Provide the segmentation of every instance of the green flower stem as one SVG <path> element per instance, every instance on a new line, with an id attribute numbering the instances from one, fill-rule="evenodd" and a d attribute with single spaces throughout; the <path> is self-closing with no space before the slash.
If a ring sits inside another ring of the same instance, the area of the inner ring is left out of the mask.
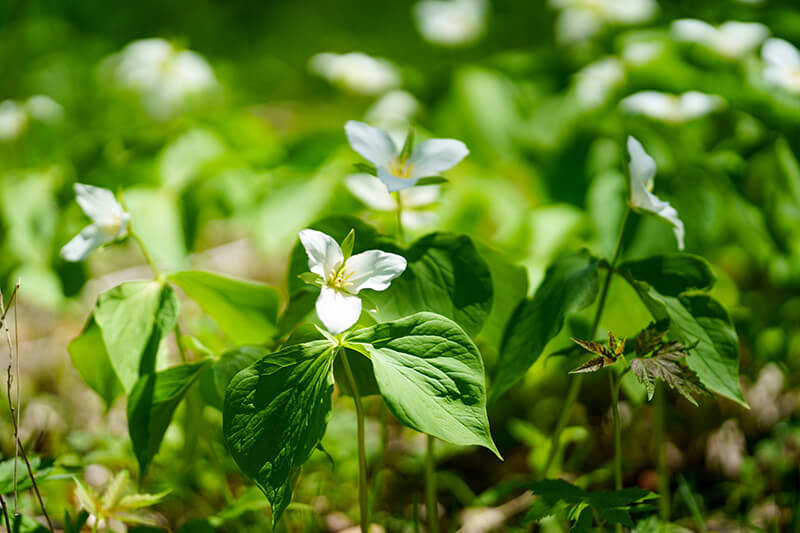
<path id="1" fill-rule="evenodd" d="M 346 354 L 340 353 L 343 365 L 351 392 L 353 396 L 357 417 L 357 433 L 359 468 L 359 494 L 360 516 L 361 533 L 368 533 L 369 527 L 369 509 L 368 498 L 367 467 L 365 445 L 365 420 L 363 408 L 356 381 L 355 380 Z"/>
<path id="2" fill-rule="evenodd" d="M 655 396 L 655 413 L 654 442 L 656 450 L 659 493 L 659 513 L 662 520 L 669 521 L 670 509 L 670 475 L 667 464 L 666 457 L 665 426 L 665 412 L 666 408 L 665 401 L 665 390 L 662 384 L 658 384 Z"/>
<path id="3" fill-rule="evenodd" d="M 129 236 L 136 241 L 145 260 L 150 267 L 153 272 L 155 279 L 161 279 L 161 274 L 155 262 L 147 249 L 147 248 L 140 236 L 131 229 L 129 231 Z"/>
<path id="4" fill-rule="evenodd" d="M 434 453 L 435 449 L 435 438 L 430 435 L 426 435 L 427 439 L 425 463 L 425 481 L 426 507 L 429 529 L 429 533 L 438 533 L 439 529 L 436 478 Z"/>
<path id="5" fill-rule="evenodd" d="M 403 208 L 402 199 L 399 191 L 395 191 L 393 194 L 397 205 L 396 213 L 396 217 L 397 237 L 401 244 L 404 245 L 406 244 L 405 234 L 402 222 L 402 214 Z"/>
<path id="6" fill-rule="evenodd" d="M 559 452 L 561 435 L 569 419 L 571 409 L 579 394 L 583 380 L 583 374 L 578 374 L 572 381 L 555 428 L 551 437 L 551 443 L 546 463 L 541 476 L 546 478 Z M 594 339 L 597 333 L 607 298 L 615 266 L 621 254 L 623 241 L 631 209 L 628 204 L 623 215 L 620 230 L 614 252 L 601 292 L 589 338 Z"/>
<path id="7" fill-rule="evenodd" d="M 615 447 L 614 470 L 615 490 L 622 490 L 622 468 L 621 445 L 621 426 L 619 410 L 619 397 L 620 383 L 614 371 L 609 369 L 608 374 L 609 374 L 614 430 L 614 443 Z"/>

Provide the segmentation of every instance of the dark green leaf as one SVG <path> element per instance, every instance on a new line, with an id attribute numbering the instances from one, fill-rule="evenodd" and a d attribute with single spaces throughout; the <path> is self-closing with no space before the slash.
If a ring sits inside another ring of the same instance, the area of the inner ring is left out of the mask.
<path id="1" fill-rule="evenodd" d="M 127 407 L 129 431 L 134 450 L 138 461 L 142 477 L 144 476 L 151 460 L 157 453 L 164 435 L 176 408 L 200 373 L 209 363 L 206 361 L 192 364 L 186 364 L 155 373 L 148 374 L 139 379 L 130 394 Z"/>
<path id="2" fill-rule="evenodd" d="M 49 533 L 48 529 L 37 521 L 22 514 L 18 514 L 10 518 L 12 522 L 11 526 L 14 533 Z"/>
<path id="3" fill-rule="evenodd" d="M 375 375 L 381 394 L 395 417 L 404 424 L 416 430 L 459 445 L 482 445 L 499 455 L 491 436 L 486 410 L 485 380 L 482 360 L 476 347 L 459 326 L 445 317 L 426 312 L 356 331 L 345 345 L 357 342 L 365 343 L 371 357 Z"/>
<path id="4" fill-rule="evenodd" d="M 587 492 L 584 490 L 562 479 L 544 479 L 529 483 L 525 485 L 533 493 L 543 499 L 552 503 L 555 503 L 562 500 L 568 503 L 578 503 L 587 500 Z"/>
<path id="5" fill-rule="evenodd" d="M 265 357 L 238 373 L 229 384 L 223 409 L 223 430 L 227 445 L 239 468 L 259 486 L 273 506 L 273 522 L 276 523 L 291 500 L 292 486 L 298 470 L 308 458 L 323 437 L 331 408 L 331 396 L 333 389 L 332 369 L 334 349 L 328 341 L 315 341 L 307 343 L 292 345 Z"/>
<path id="6" fill-rule="evenodd" d="M 424 186 L 441 184 L 450 182 L 442 176 L 430 176 L 424 177 L 419 179 L 415 184 L 415 186 Z"/>
<path id="7" fill-rule="evenodd" d="M 362 162 L 358 162 L 353 165 L 355 169 L 359 172 L 366 173 L 377 177 L 377 169 L 374 165 Z"/>
<path id="8" fill-rule="evenodd" d="M 278 293 L 275 289 L 265 284 L 231 278 L 207 272 L 193 271 L 184 271 L 171 274 L 168 279 L 177 285 L 191 298 L 199 304 L 202 309 L 216 321 L 222 331 L 238 344 L 252 344 L 264 342 L 272 337 L 275 331 L 279 301 Z"/>
<path id="9" fill-rule="evenodd" d="M 93 314 L 88 320 L 81 334 L 70 342 L 68 349 L 73 365 L 78 371 L 85 383 L 101 397 L 105 404 L 106 410 L 110 408 L 115 399 L 125 391 L 112 365 L 104 344 L 101 331 L 95 322 Z"/>
<path id="10" fill-rule="evenodd" d="M 370 358 L 360 353 L 348 348 L 335 359 L 334 366 L 334 377 L 340 389 L 343 394 L 352 396 L 348 379 L 341 361 L 342 357 L 347 356 L 354 379 L 360 396 L 366 396 L 380 394 L 380 390 L 376 381 L 372 363 Z"/>
<path id="11" fill-rule="evenodd" d="M 590 507 L 585 507 L 580 513 L 577 519 L 570 529 L 570 533 L 588 533 L 591 529 L 593 521 L 592 511 Z"/>
<path id="12" fill-rule="evenodd" d="M 584 308 L 594 301 L 598 288 L 598 260 L 585 251 L 581 251 L 558 260 L 548 268 L 543 281 L 532 299 L 527 299 L 521 303 L 508 323 L 491 391 L 490 401 L 494 401 L 523 376 L 539 357 L 547 344 L 562 328 L 566 315 Z"/>
<path id="13" fill-rule="evenodd" d="M 492 280 L 488 265 L 478 253 L 471 239 L 467 236 L 448 233 L 433 233 L 423 237 L 411 245 L 403 255 L 408 259 L 408 269 L 384 292 L 368 291 L 368 295 L 377 305 L 376 319 L 383 322 L 400 318 L 422 310 L 433 312 L 454 320 L 472 337 L 476 336 L 488 318 L 492 305 Z"/>
<path id="14" fill-rule="evenodd" d="M 669 254 L 652 256 L 645 259 L 623 263 L 619 268 L 628 272 L 635 280 L 647 283 L 660 293 L 669 296 L 677 296 L 684 292 L 692 290 L 706 290 L 711 288 L 715 281 L 715 277 L 708 262 L 702 257 L 684 253 Z"/>
<path id="15" fill-rule="evenodd" d="M 126 392 L 129 394 L 139 377 L 154 372 L 159 343 L 173 328 L 177 320 L 179 304 L 173 290 L 159 281 L 139 281 L 123 283 L 100 295 L 94 312 L 95 322 L 100 327 L 104 343 L 111 363 Z"/>
<path id="16" fill-rule="evenodd" d="M 613 491 L 594 491 L 589 493 L 589 501 L 596 509 L 619 507 L 627 506 L 635 503 L 649 496 L 655 496 L 652 492 L 636 487 L 630 487 L 624 489 Z"/>
<path id="17" fill-rule="evenodd" d="M 11 494 L 14 490 L 14 457 L 0 462 L 0 495 L 5 494 Z M 54 463 L 53 459 L 48 458 L 30 457 L 29 461 L 36 480 L 39 484 L 54 472 Z M 32 486 L 26 465 L 22 459 L 17 459 L 17 488 L 19 491 L 26 490 Z"/>
<path id="18" fill-rule="evenodd" d="M 269 352 L 266 348 L 255 346 L 242 346 L 225 353 L 209 367 L 205 369 L 200 377 L 200 386 L 207 403 L 221 410 L 223 406 L 226 390 L 230 381 L 238 372 L 254 363 L 268 354 Z"/>

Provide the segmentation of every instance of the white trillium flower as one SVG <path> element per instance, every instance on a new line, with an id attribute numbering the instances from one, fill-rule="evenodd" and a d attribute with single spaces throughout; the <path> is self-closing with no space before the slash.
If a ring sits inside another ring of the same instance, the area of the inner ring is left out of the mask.
<path id="1" fill-rule="evenodd" d="M 324 78 L 331 83 L 351 92 L 366 95 L 375 95 L 398 87 L 401 83 L 401 77 L 399 71 L 395 65 L 386 59 L 373 57 L 360 52 L 351 52 L 346 54 L 326 53 L 315 54 L 309 61 L 309 67 L 312 72 Z"/>
<path id="2" fill-rule="evenodd" d="M 459 46 L 474 42 L 484 32 L 488 7 L 486 0 L 423 0 L 414 6 L 414 14 L 419 32 L 426 40 L 434 44 L 445 46 Z"/>
<path id="3" fill-rule="evenodd" d="M 588 39 L 597 33 L 604 27 L 611 24 L 623 24 L 628 25 L 646 22 L 653 18 L 658 10 L 658 4 L 653 0 L 550 0 L 550 6 L 561 11 L 556 23 L 556 34 L 560 42 L 567 43 L 575 43 Z"/>
<path id="4" fill-rule="evenodd" d="M 769 35 L 769 29 L 764 25 L 759 23 L 732 21 L 726 22 L 716 27 L 697 19 L 678 19 L 671 24 L 671 32 L 674 38 L 679 41 L 697 43 L 706 47 L 723 57 L 731 59 L 740 59 L 755 50 Z"/>
<path id="5" fill-rule="evenodd" d="M 23 106 L 13 100 L 5 100 L 0 105 L 0 140 L 12 140 L 18 137 L 25 128 L 28 122 L 28 116 Z"/>
<path id="6" fill-rule="evenodd" d="M 767 39 L 762 48 L 762 59 L 765 63 L 764 72 L 764 77 L 767 82 L 792 93 L 800 93 L 800 52 L 795 46 L 784 40 L 776 38 Z"/>
<path id="7" fill-rule="evenodd" d="M 690 91 L 679 95 L 675 95 L 653 91 L 642 91 L 622 99 L 621 106 L 629 112 L 644 115 L 652 119 L 674 124 L 684 123 L 704 116 L 720 108 L 725 101 L 718 96 L 694 91 Z"/>
<path id="8" fill-rule="evenodd" d="M 47 123 L 58 123 L 63 119 L 64 113 L 63 106 L 48 96 L 39 94 L 31 97 L 26 101 L 25 105 L 30 116 L 36 120 Z"/>
<path id="9" fill-rule="evenodd" d="M 584 109 L 595 109 L 605 104 L 613 90 L 623 81 L 625 74 L 624 64 L 614 57 L 607 57 L 588 65 L 576 73 L 574 78 L 574 90 L 576 98 Z"/>
<path id="10" fill-rule="evenodd" d="M 190 50 L 180 50 L 167 41 L 158 37 L 134 41 L 129 44 L 119 53 L 111 58 L 115 61 L 114 78 L 121 87 L 137 91 L 141 96 L 147 112 L 154 118 L 161 120 L 170 118 L 185 107 L 189 98 L 208 93 L 217 86 L 217 81 L 210 65 L 202 56 Z"/>
<path id="11" fill-rule="evenodd" d="M 436 219 L 436 213 L 420 209 L 435 203 L 441 195 L 441 187 L 437 185 L 428 185 L 405 189 L 398 192 L 402 205 L 401 219 L 403 226 L 412 229 L 418 229 L 433 224 Z M 387 212 L 397 212 L 398 206 L 395 197 L 389 193 L 381 181 L 372 175 L 366 174 L 354 174 L 347 177 L 345 182 L 350 192 L 370 208 L 376 211 Z"/>
<path id="12" fill-rule="evenodd" d="M 402 154 L 400 149 L 385 130 L 373 127 L 361 122 L 351 120 L 346 123 L 345 129 L 348 140 L 353 149 L 376 167 L 378 177 L 386 186 L 389 192 L 398 191 L 412 187 L 422 178 L 436 175 L 453 167 L 468 155 L 469 151 L 461 141 L 450 139 L 429 139 L 418 144 L 412 149 L 410 154 Z"/>
<path id="13" fill-rule="evenodd" d="M 84 229 L 61 249 L 61 256 L 68 261 L 80 261 L 86 258 L 91 251 L 107 243 L 122 237 L 127 233 L 130 216 L 123 208 L 110 190 L 85 184 L 75 183 L 74 188 L 77 201 L 85 214 L 94 222 Z"/>
<path id="14" fill-rule="evenodd" d="M 684 250 L 684 237 L 685 233 L 684 226 L 676 210 L 667 202 L 661 200 L 652 193 L 656 169 L 656 165 L 654 160 L 634 137 L 628 136 L 627 147 L 630 158 L 629 168 L 630 178 L 630 205 L 636 210 L 650 212 L 671 224 L 680 250 Z"/>
<path id="15" fill-rule="evenodd" d="M 357 322 L 362 310 L 362 301 L 357 294 L 363 289 L 382 291 L 388 288 L 391 281 L 403 273 L 407 265 L 406 259 L 399 255 L 376 250 L 370 250 L 345 258 L 340 246 L 331 236 L 315 230 L 305 229 L 298 234 L 307 254 L 309 270 L 321 277 L 321 291 L 315 306 L 318 317 L 329 332 L 337 334 L 347 330 Z"/>

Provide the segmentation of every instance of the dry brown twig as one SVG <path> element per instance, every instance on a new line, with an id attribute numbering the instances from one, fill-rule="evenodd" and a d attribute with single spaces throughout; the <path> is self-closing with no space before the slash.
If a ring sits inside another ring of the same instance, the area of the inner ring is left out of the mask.
<path id="1" fill-rule="evenodd" d="M 20 453 L 31 481 L 32 489 L 38 500 L 42 512 L 51 532 L 56 533 L 53 524 L 47 512 L 32 469 L 22 442 L 19 437 L 20 415 L 20 402 L 21 394 L 20 381 L 18 323 L 18 308 L 16 304 L 16 297 L 22 282 L 18 281 L 7 304 L 4 304 L 3 294 L 0 289 L 0 326 L 5 332 L 9 353 L 9 361 L 7 369 L 7 397 L 13 425 L 15 444 L 14 473 L 14 514 L 18 515 L 17 467 Z M 16 342 L 12 342 L 10 331 L 7 322 L 7 315 L 12 306 L 14 307 L 15 329 L 14 337 Z M 12 395 L 12 385 L 14 380 L 16 376 L 16 395 Z M 8 522 L 6 506 L 3 500 L 3 508 Z"/>

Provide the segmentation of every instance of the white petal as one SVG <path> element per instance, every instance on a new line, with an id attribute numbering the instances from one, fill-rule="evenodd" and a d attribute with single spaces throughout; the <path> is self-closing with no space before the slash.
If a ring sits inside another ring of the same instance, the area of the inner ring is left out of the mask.
<path id="1" fill-rule="evenodd" d="M 346 330 L 356 323 L 361 313 L 362 303 L 359 297 L 342 292 L 327 286 L 323 286 L 315 306 L 317 314 L 324 326 L 330 333 L 337 334 Z"/>
<path id="2" fill-rule="evenodd" d="M 79 183 L 75 183 L 74 188 L 76 195 L 76 200 L 86 215 L 96 223 L 100 225 L 106 226 L 118 224 L 123 212 L 122 208 L 111 191 L 107 189 Z"/>
<path id="3" fill-rule="evenodd" d="M 441 194 L 441 187 L 438 185 L 425 185 L 404 190 L 400 194 L 404 210 L 408 208 L 414 208 L 426 206 L 438 201 Z"/>
<path id="4" fill-rule="evenodd" d="M 307 229 L 301 231 L 299 235 L 301 242 L 305 249 L 309 259 L 308 264 L 310 271 L 321 276 L 326 280 L 330 280 L 341 265 L 343 261 L 343 254 L 339 245 L 333 238 L 326 234 L 315 230 Z"/>
<path id="5" fill-rule="evenodd" d="M 676 119 L 678 109 L 674 101 L 675 97 L 655 91 L 642 91 L 626 97 L 622 100 L 620 105 L 625 109 L 630 112 L 642 114 L 655 119 L 669 121 Z"/>
<path id="6" fill-rule="evenodd" d="M 374 128 L 362 122 L 350 120 L 345 125 L 345 129 L 348 140 L 352 148 L 363 157 L 372 163 L 377 167 L 386 165 L 398 155 L 398 149 L 386 131 L 379 128 Z"/>
<path id="7" fill-rule="evenodd" d="M 411 171 L 412 178 L 420 178 L 436 175 L 453 167 L 469 154 L 469 151 L 463 142 L 451 139 L 431 139 L 419 143 L 413 150 L 409 162 L 413 167 Z"/>
<path id="8" fill-rule="evenodd" d="M 88 256 L 91 251 L 114 238 L 107 235 L 99 228 L 93 224 L 86 227 L 61 249 L 61 255 L 65 260 L 75 262 L 84 260 Z"/>
<path id="9" fill-rule="evenodd" d="M 776 38 L 772 38 L 767 40 L 762 48 L 762 59 L 766 62 L 778 67 L 790 69 L 800 69 L 800 53 L 797 48 L 785 40 Z"/>
<path id="10" fill-rule="evenodd" d="M 688 19 L 680 19 L 673 21 L 670 28 L 672 36 L 677 40 L 691 42 L 700 42 L 710 38 L 716 33 L 716 29 L 706 22 L 696 19 L 686 18 Z"/>
<path id="11" fill-rule="evenodd" d="M 713 44 L 713 48 L 723 55 L 730 57 L 741 57 L 751 52 L 762 42 L 769 36 L 769 29 L 762 24 L 733 21 L 729 21 L 720 25 L 717 32 Z"/>
<path id="12" fill-rule="evenodd" d="M 381 166 L 382 167 L 378 167 L 378 178 L 386 187 L 389 193 L 390 192 L 400 191 L 414 186 L 418 180 L 418 177 L 406 178 L 402 178 L 395 176 L 386 168 Z"/>
<path id="13" fill-rule="evenodd" d="M 649 194 L 656 171 L 656 165 L 654 159 L 645 152 L 641 144 L 634 137 L 629 136 L 627 142 L 627 146 L 630 157 L 629 170 L 631 182 L 632 206 L 650 210 L 651 206 Z"/>
<path id="14" fill-rule="evenodd" d="M 405 258 L 399 255 L 376 250 L 370 250 L 352 256 L 347 260 L 345 268 L 346 275 L 350 275 L 346 280 L 354 285 L 347 289 L 355 294 L 364 289 L 370 289 L 378 291 L 382 291 L 388 288 L 392 280 L 402 274 L 406 268 L 407 262 Z"/>
<path id="15" fill-rule="evenodd" d="M 720 107 L 722 103 L 722 99 L 716 96 L 694 91 L 689 91 L 680 96 L 680 103 L 681 113 L 686 120 L 703 116 Z"/>
<path id="16" fill-rule="evenodd" d="M 394 211 L 398 208 L 396 202 L 392 195 L 388 192 L 386 186 L 377 178 L 368 174 L 355 174 L 346 177 L 346 185 L 352 194 L 372 209 L 379 211 Z"/>

